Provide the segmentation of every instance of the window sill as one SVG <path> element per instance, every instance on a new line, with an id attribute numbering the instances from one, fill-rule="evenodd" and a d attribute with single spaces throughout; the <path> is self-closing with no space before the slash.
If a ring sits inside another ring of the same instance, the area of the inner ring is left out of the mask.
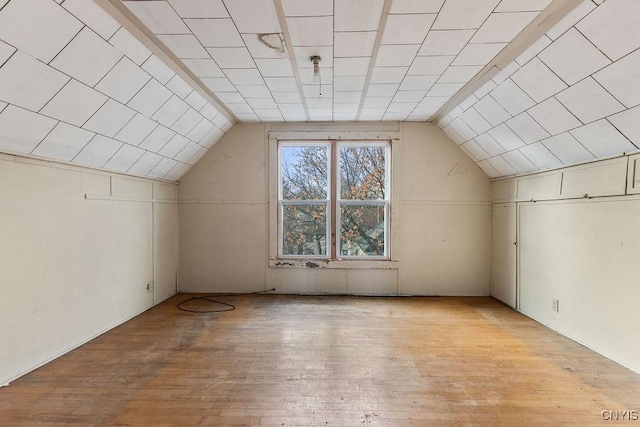
<path id="1" fill-rule="evenodd" d="M 383 260 L 329 260 L 307 259 L 271 259 L 269 262 L 269 267 L 274 268 L 313 268 L 336 269 L 391 269 L 395 270 L 399 269 L 399 261 Z"/>

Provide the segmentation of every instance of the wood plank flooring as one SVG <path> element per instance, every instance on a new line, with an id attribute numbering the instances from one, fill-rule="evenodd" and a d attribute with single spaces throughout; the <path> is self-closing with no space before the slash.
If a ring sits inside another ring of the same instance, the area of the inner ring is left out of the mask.
<path id="1" fill-rule="evenodd" d="M 609 425 L 601 416 L 602 410 L 640 409 L 640 376 L 533 321 L 490 298 L 388 298 L 252 295 L 219 298 L 237 305 L 237 310 L 218 314 L 193 314 L 176 310 L 176 304 L 190 296 L 180 294 L 76 350 L 0 389 L 0 425 L 209 425 L 421 426 L 444 425 Z M 640 426 L 640 421 L 624 423 Z"/>

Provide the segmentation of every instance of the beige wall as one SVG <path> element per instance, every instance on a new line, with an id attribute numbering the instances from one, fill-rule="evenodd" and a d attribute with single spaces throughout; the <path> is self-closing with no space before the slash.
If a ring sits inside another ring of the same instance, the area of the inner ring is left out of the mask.
<path id="1" fill-rule="evenodd" d="M 637 302 L 640 297 L 640 200 L 640 155 L 634 155 L 543 173 L 493 182 L 494 206 L 494 248 L 493 295 L 511 304 L 514 294 L 517 308 L 523 313 L 635 371 L 640 373 L 640 336 L 637 332 L 640 318 Z M 559 310 L 553 310 L 553 300 L 559 301 Z"/>
<path id="2" fill-rule="evenodd" d="M 0 386 L 142 312 L 176 292 L 177 246 L 177 219 L 176 186 L 88 169 L 0 154 L 0 363 Z M 150 293 L 145 289 L 149 282 L 156 282 Z"/>
<path id="3" fill-rule="evenodd" d="M 179 226 L 180 290 L 186 292 L 251 292 L 275 287 L 277 292 L 296 293 L 401 294 L 426 295 L 485 295 L 489 294 L 491 227 L 490 184 L 485 174 L 436 126 L 425 123 L 286 125 L 243 124 L 234 126 L 179 183 Z M 369 269 L 279 268 L 269 267 L 269 160 L 268 133 L 272 131 L 400 131 L 400 139 L 395 150 L 394 170 L 396 204 L 393 208 L 396 236 L 392 236 L 399 263 L 396 269 Z"/>

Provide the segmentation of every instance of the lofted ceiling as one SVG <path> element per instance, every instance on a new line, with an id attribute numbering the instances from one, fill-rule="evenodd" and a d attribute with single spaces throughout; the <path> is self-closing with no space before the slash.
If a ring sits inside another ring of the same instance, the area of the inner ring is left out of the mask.
<path id="1" fill-rule="evenodd" d="M 30 155 L 141 176 L 177 181 L 236 122 L 435 121 L 491 178 L 527 173 L 638 151 L 640 137 L 640 0 L 68 0 L 0 0 L 0 151 Z M 313 77 L 312 54 L 321 56 L 322 98 Z"/>

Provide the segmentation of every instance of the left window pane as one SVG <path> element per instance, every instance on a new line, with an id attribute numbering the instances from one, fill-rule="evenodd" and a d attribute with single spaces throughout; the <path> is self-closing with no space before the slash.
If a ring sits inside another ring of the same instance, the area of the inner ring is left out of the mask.
<path id="1" fill-rule="evenodd" d="M 282 252 L 283 255 L 308 255 L 327 256 L 327 204 L 286 204 L 282 206 L 283 231 Z"/>
<path id="2" fill-rule="evenodd" d="M 283 146 L 281 149 L 281 188 L 282 200 L 320 200 L 328 198 L 328 146 Z"/>

